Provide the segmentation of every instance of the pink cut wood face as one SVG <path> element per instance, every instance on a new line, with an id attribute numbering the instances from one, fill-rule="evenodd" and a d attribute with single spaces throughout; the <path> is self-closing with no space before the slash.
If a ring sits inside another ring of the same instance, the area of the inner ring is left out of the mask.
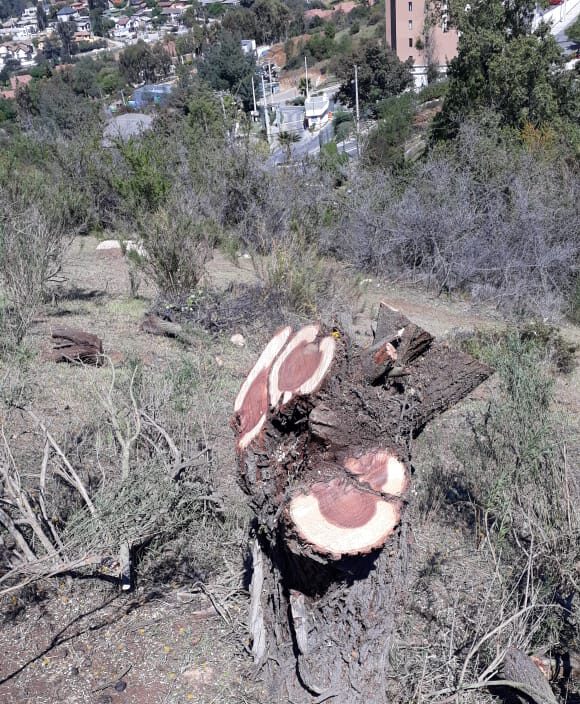
<path id="1" fill-rule="evenodd" d="M 408 474 L 404 464 L 390 452 L 386 450 L 378 450 L 364 454 L 358 458 L 347 458 L 344 462 L 345 468 L 358 477 L 361 482 L 365 482 L 375 491 L 394 496 L 403 496 L 408 486 Z"/>
<path id="2" fill-rule="evenodd" d="M 379 349 L 375 351 L 373 355 L 373 359 L 376 364 L 384 364 L 387 360 L 396 361 L 398 356 L 397 352 L 395 348 L 390 342 L 385 342 Z"/>
<path id="3" fill-rule="evenodd" d="M 239 408 L 240 428 L 241 435 L 245 435 L 258 425 L 261 419 L 268 412 L 268 369 L 263 369 L 255 378 L 248 390 L 245 396 L 240 409 Z"/>
<path id="4" fill-rule="evenodd" d="M 328 522 L 338 527 L 347 528 L 358 528 L 369 522 L 376 512 L 376 506 L 380 499 L 372 494 L 363 492 L 339 479 L 334 479 L 327 483 L 316 483 L 311 488 L 311 492 L 318 502 L 319 511 Z"/>
<path id="5" fill-rule="evenodd" d="M 287 511 L 297 534 L 317 552 L 335 556 L 365 554 L 383 545 L 396 529 L 400 519 L 400 503 L 384 500 L 370 492 L 361 490 L 353 486 L 346 480 L 337 478 L 327 482 L 320 482 L 313 485 L 308 494 L 298 494 L 291 501 Z"/>
<path id="6" fill-rule="evenodd" d="M 294 348 L 281 364 L 278 374 L 278 383 L 280 391 L 287 391 L 294 392 L 298 389 L 316 373 L 320 365 L 322 358 L 322 354 L 317 343 L 302 342 L 301 344 Z"/>

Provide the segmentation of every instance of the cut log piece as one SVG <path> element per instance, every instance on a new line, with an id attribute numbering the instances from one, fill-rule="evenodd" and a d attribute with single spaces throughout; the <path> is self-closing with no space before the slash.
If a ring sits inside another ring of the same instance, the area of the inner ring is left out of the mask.
<path id="1" fill-rule="evenodd" d="M 93 334 L 67 327 L 57 327 L 52 329 L 52 337 L 55 341 L 53 350 L 49 355 L 49 359 L 56 362 L 81 363 L 95 365 L 101 365 L 103 362 L 103 347 L 102 340 L 97 336 Z"/>
<path id="2" fill-rule="evenodd" d="M 287 404 L 294 396 L 311 394 L 319 388 L 332 362 L 335 351 L 335 339 L 329 336 L 318 341 L 320 330 L 319 325 L 310 325 L 303 328 L 294 335 L 273 365 L 270 375 L 269 387 L 270 391 L 270 406 L 275 407 L 281 400 L 282 404 Z"/>
<path id="3" fill-rule="evenodd" d="M 358 476 L 359 481 L 366 483 L 375 491 L 392 496 L 401 497 L 407 490 L 409 483 L 409 477 L 405 465 L 392 453 L 387 450 L 377 450 L 372 452 L 363 454 L 359 457 L 349 457 L 344 462 L 344 466 L 352 473 Z"/>
<path id="4" fill-rule="evenodd" d="M 412 441 L 430 420 L 462 399 L 491 374 L 491 369 L 463 353 L 434 341 L 431 335 L 385 304 L 381 308 L 373 347 L 358 349 L 340 329 L 329 336 L 321 325 L 308 325 L 292 335 L 289 328 L 279 331 L 270 342 L 245 381 L 236 400 L 232 425 L 236 434 L 240 482 L 255 515 L 260 559 L 255 572 L 260 575 L 260 590 L 252 589 L 252 619 L 250 625 L 256 662 L 269 664 L 263 671 L 274 701 L 314 702 L 330 697 L 338 704 L 382 703 L 388 701 L 386 690 L 389 645 L 408 590 L 405 580 L 410 540 L 407 508 Z"/>
<path id="5" fill-rule="evenodd" d="M 236 415 L 236 425 L 238 436 L 237 446 L 239 450 L 243 449 L 248 446 L 253 439 L 257 437 L 265 422 L 269 406 L 268 389 L 268 383 L 269 373 L 274 361 L 286 343 L 291 333 L 291 327 L 285 327 L 278 331 L 263 351 L 241 388 L 235 401 L 234 408 Z"/>
<path id="6" fill-rule="evenodd" d="M 293 498 L 288 507 L 288 514 L 292 527 L 303 541 L 311 545 L 315 552 L 337 559 L 343 556 L 365 554 L 383 546 L 388 538 L 395 532 L 400 520 L 400 504 L 383 500 L 372 493 L 364 491 L 341 479 L 334 479 L 328 482 L 314 484 L 307 495 L 299 494 Z"/>

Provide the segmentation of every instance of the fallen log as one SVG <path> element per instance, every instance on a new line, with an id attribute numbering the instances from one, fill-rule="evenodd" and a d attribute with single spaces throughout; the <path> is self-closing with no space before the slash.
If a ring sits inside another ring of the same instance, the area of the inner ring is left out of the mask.
<path id="1" fill-rule="evenodd" d="M 253 652 L 274 701 L 313 702 L 327 698 L 346 704 L 385 701 L 389 649 L 397 613 L 403 602 L 410 539 L 406 509 L 411 473 L 411 441 L 431 419 L 459 401 L 489 376 L 492 370 L 465 354 L 438 342 L 395 310 L 381 305 L 374 344 L 368 349 L 357 348 L 342 332 L 327 333 L 321 325 L 309 325 L 294 333 L 287 326 L 276 333 L 248 375 L 236 399 L 232 426 L 235 432 L 240 481 L 258 522 L 252 557 L 259 572 L 251 587 Z"/>
<path id="2" fill-rule="evenodd" d="M 54 341 L 53 350 L 49 353 L 48 358 L 52 361 L 57 362 L 80 363 L 100 366 L 104 360 L 104 356 L 102 340 L 96 335 L 72 328 L 64 327 L 54 327 L 51 334 Z"/>
<path id="3" fill-rule="evenodd" d="M 141 330 L 149 334 L 168 337 L 178 339 L 186 344 L 191 344 L 192 340 L 185 332 L 180 324 L 169 321 L 153 313 L 145 314 L 140 326 Z"/>

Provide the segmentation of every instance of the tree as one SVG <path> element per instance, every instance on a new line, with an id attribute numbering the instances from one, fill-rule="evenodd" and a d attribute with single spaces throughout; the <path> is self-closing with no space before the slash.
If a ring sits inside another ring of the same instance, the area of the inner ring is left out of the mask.
<path id="1" fill-rule="evenodd" d="M 286 153 L 286 159 L 289 163 L 292 155 L 291 148 L 292 150 L 292 145 L 300 141 L 300 136 L 294 132 L 283 131 L 279 133 L 278 138 L 280 145 L 285 149 Z"/>
<path id="2" fill-rule="evenodd" d="M 254 39 L 258 36 L 260 32 L 256 15 L 254 11 L 250 9 L 242 7 L 238 7 L 227 12 L 222 21 L 222 27 L 227 31 L 241 39 Z"/>
<path id="3" fill-rule="evenodd" d="M 578 108 L 579 92 L 570 75 L 564 71 L 564 63 L 559 46 L 546 25 L 542 25 L 533 33 L 531 21 L 535 3 L 530 0 L 492 1 L 484 3 L 473 3 L 468 12 L 456 7 L 454 18 L 460 33 L 458 55 L 451 62 L 448 73 L 450 80 L 443 113 L 439 119 L 439 133 L 445 135 L 454 134 L 465 117 L 485 109 L 497 110 L 501 116 L 503 124 L 520 128 L 527 122 L 536 125 L 545 124 L 562 117 L 571 119 Z"/>
<path id="4" fill-rule="evenodd" d="M 310 78 L 306 79 L 305 77 L 300 77 L 299 84 L 298 88 L 300 95 L 305 96 L 312 90 L 312 83 Z"/>
<path id="5" fill-rule="evenodd" d="M 162 46 L 158 44 L 153 46 L 147 44 L 141 40 L 133 45 L 128 47 L 121 54 L 119 58 L 119 68 L 124 79 L 129 83 L 138 83 L 142 81 L 154 81 L 159 78 L 164 78 L 169 74 L 171 66 L 171 59 L 169 55 Z"/>
<path id="6" fill-rule="evenodd" d="M 211 48 L 204 57 L 199 66 L 199 76 L 215 90 L 220 91 L 229 91 L 235 96 L 239 96 L 248 108 L 252 96 L 251 79 L 255 72 L 255 61 L 253 57 L 245 55 L 242 50 L 239 42 L 232 34 L 224 34 L 220 42 Z"/>
<path id="7" fill-rule="evenodd" d="M 194 25 L 187 34 L 179 35 L 175 40 L 176 51 L 179 56 L 183 56 L 188 54 L 197 55 L 200 51 L 203 45 L 204 33 L 200 25 Z"/>
<path id="8" fill-rule="evenodd" d="M 355 95 L 354 66 L 358 66 L 358 81 L 359 99 L 361 106 L 374 113 L 378 101 L 400 93 L 410 86 L 413 80 L 409 62 L 402 63 L 391 49 L 382 47 L 378 42 L 365 44 L 366 45 L 350 52 L 343 57 L 339 57 L 335 63 L 335 72 L 341 83 L 339 94 L 341 100 L 351 106 L 355 105 Z"/>
<path id="9" fill-rule="evenodd" d="M 61 54 L 60 58 L 62 62 L 69 62 L 72 56 L 77 50 L 77 46 L 74 40 L 74 35 L 76 32 L 76 23 L 73 21 L 67 21 L 65 22 L 58 22 L 57 26 L 57 30 L 61 45 Z"/>
<path id="10" fill-rule="evenodd" d="M 261 43 L 272 43 L 286 38 L 288 26 L 291 20 L 291 14 L 285 5 L 279 0 L 256 0 L 251 7 L 256 16 L 258 33 L 255 40 Z"/>
<path id="11" fill-rule="evenodd" d="M 37 13 L 37 19 L 38 27 L 39 31 L 43 31 L 47 28 L 48 24 L 48 20 L 43 4 L 39 2 L 36 7 Z"/>
<path id="12" fill-rule="evenodd" d="M 566 29 L 566 34 L 569 40 L 576 43 L 576 44 L 580 44 L 580 16 L 575 21 L 575 22 Z"/>
<path id="13" fill-rule="evenodd" d="M 365 163 L 371 166 L 394 169 L 400 169 L 404 164 L 404 144 L 410 133 L 414 109 L 414 102 L 413 97 L 409 92 L 399 96 L 394 96 L 382 102 L 378 110 L 379 121 L 375 128 L 369 134 L 363 155 Z"/>

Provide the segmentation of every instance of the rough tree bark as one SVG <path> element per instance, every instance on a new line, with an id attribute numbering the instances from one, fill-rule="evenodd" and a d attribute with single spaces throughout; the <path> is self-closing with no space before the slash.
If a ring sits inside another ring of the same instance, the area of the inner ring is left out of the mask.
<path id="1" fill-rule="evenodd" d="M 364 703 L 386 701 L 389 651 L 397 612 L 403 608 L 410 539 L 406 510 L 411 470 L 410 443 L 431 419 L 455 404 L 489 376 L 492 370 L 465 354 L 435 341 L 433 337 L 386 304 L 381 304 L 373 346 L 361 350 L 338 330 L 326 335 L 319 325 L 309 325 L 294 334 L 289 327 L 276 332 L 244 383 L 235 402 L 232 424 L 236 433 L 240 479 L 256 517 L 250 617 L 254 659 L 260 667 L 272 701 Z"/>
<path id="2" fill-rule="evenodd" d="M 52 337 L 54 341 L 54 345 L 53 349 L 48 356 L 50 360 L 57 362 L 82 363 L 100 366 L 104 362 L 102 341 L 98 336 L 72 328 L 64 327 L 55 327 L 52 331 Z"/>

